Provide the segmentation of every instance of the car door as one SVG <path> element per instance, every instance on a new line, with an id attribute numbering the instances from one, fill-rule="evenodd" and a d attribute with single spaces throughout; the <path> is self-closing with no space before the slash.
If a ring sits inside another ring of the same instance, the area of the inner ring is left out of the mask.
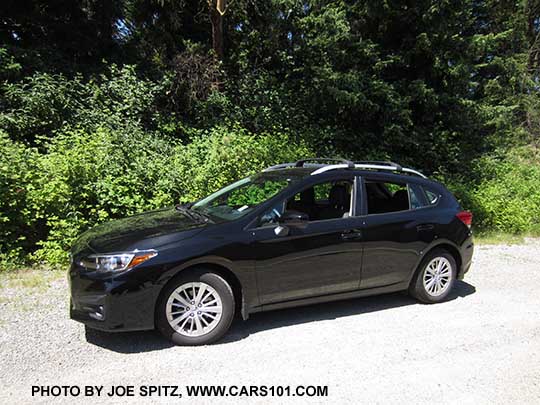
<path id="1" fill-rule="evenodd" d="M 376 177 L 366 176 L 363 180 L 363 214 L 363 233 L 364 249 L 361 282 L 361 289 L 386 286 L 408 282 L 411 275 L 420 257 L 420 253 L 432 239 L 434 226 L 426 221 L 426 217 L 417 208 L 422 208 L 417 203 L 419 198 L 417 189 L 412 185 L 394 178 L 386 178 L 380 175 Z M 385 189 L 390 192 L 387 195 Z"/>
<path id="2" fill-rule="evenodd" d="M 361 219 L 355 216 L 356 192 L 359 183 L 351 175 L 331 181 L 346 180 L 351 182 L 351 207 L 344 217 L 321 219 L 314 217 L 306 221 L 282 224 L 288 228 L 288 234 L 280 236 L 276 235 L 277 223 L 265 224 L 252 230 L 253 241 L 251 246 L 257 257 L 255 267 L 260 300 L 263 305 L 354 290 L 359 288 L 362 255 L 361 228 Z M 282 206 L 287 207 L 287 201 L 282 201 Z M 318 206 L 321 211 L 325 208 Z M 320 201 L 325 200 L 323 195 Z"/>

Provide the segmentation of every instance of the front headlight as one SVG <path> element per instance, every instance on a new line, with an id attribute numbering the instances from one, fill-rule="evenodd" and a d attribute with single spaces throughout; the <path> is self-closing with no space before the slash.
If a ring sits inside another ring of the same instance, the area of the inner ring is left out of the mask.
<path id="1" fill-rule="evenodd" d="M 82 260 L 79 264 L 88 269 L 103 272 L 116 272 L 129 269 L 146 261 L 157 255 L 157 252 L 152 250 L 148 250 L 146 251 L 136 251 L 127 253 L 107 254 L 93 254 Z"/>

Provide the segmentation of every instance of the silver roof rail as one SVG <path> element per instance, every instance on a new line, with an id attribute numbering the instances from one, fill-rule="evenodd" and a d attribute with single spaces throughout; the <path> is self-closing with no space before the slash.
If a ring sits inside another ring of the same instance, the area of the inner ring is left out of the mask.
<path id="1" fill-rule="evenodd" d="M 295 163 L 281 163 L 283 164 L 279 164 L 268 167 L 263 170 L 263 172 L 267 172 L 275 170 L 283 169 L 284 168 L 295 167 Z"/>
<path id="2" fill-rule="evenodd" d="M 305 158 L 307 159 L 302 159 L 295 162 L 284 163 L 271 166 L 262 170 L 265 172 L 287 168 L 321 168 L 329 165 L 329 162 L 339 162 L 346 165 L 350 168 L 354 168 L 354 162 L 339 158 Z"/>
<path id="3" fill-rule="evenodd" d="M 369 170 L 388 171 L 401 173 L 405 173 L 418 176 L 424 178 L 428 178 L 424 174 L 411 168 L 403 167 L 396 163 L 388 161 L 363 161 L 353 162 L 348 160 L 342 159 L 313 158 L 311 159 L 303 159 L 295 162 L 284 163 L 268 167 L 262 171 L 265 172 L 287 168 L 309 167 L 316 168 L 310 175 L 317 175 L 328 171 L 340 169 L 352 169 L 352 168 Z M 336 161 L 341 163 L 331 164 L 318 163 L 321 162 L 328 162 L 331 161 Z"/>
<path id="4" fill-rule="evenodd" d="M 351 168 L 348 164 L 344 163 L 342 164 L 326 165 L 319 168 L 311 173 L 311 175 L 315 175 L 323 173 L 329 171 L 339 169 L 346 169 Z M 353 165 L 354 169 L 355 165 Z"/>
<path id="5" fill-rule="evenodd" d="M 403 167 L 397 164 L 390 162 L 371 162 L 367 163 L 361 162 L 363 163 L 355 163 L 353 167 L 357 169 L 376 170 L 384 171 L 401 172 L 406 173 L 418 176 L 424 178 L 428 178 L 424 174 L 416 170 L 409 168 Z M 342 169 L 351 168 L 346 164 L 336 164 L 334 165 L 327 165 L 320 168 L 311 173 L 311 175 L 317 175 L 329 171 L 338 169 Z"/>
<path id="6" fill-rule="evenodd" d="M 355 168 L 373 170 L 380 170 L 389 171 L 402 172 L 415 175 L 424 178 L 428 178 L 424 174 L 416 170 L 395 164 L 379 164 L 363 163 L 355 164 Z"/>

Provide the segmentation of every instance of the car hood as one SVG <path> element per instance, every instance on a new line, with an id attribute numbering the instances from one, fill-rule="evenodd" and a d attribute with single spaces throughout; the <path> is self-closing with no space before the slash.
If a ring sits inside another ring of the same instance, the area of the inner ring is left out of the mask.
<path id="1" fill-rule="evenodd" d="M 77 256 L 80 252 L 90 250 L 96 253 L 102 253 L 150 249 L 191 237 L 209 225 L 195 220 L 172 207 L 147 212 L 122 219 L 110 221 L 96 226 L 82 234 L 72 246 L 72 255 Z"/>

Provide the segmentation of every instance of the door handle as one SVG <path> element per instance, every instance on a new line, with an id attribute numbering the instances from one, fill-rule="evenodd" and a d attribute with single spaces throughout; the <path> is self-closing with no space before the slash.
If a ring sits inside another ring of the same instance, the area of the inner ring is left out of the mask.
<path id="1" fill-rule="evenodd" d="M 344 240 L 352 240 L 361 239 L 362 237 L 362 232 L 360 231 L 347 231 L 342 233 L 341 234 L 341 238 Z"/>
<path id="2" fill-rule="evenodd" d="M 433 230 L 435 228 L 433 224 L 421 224 L 423 225 L 419 225 L 416 227 L 417 231 L 426 231 Z"/>

